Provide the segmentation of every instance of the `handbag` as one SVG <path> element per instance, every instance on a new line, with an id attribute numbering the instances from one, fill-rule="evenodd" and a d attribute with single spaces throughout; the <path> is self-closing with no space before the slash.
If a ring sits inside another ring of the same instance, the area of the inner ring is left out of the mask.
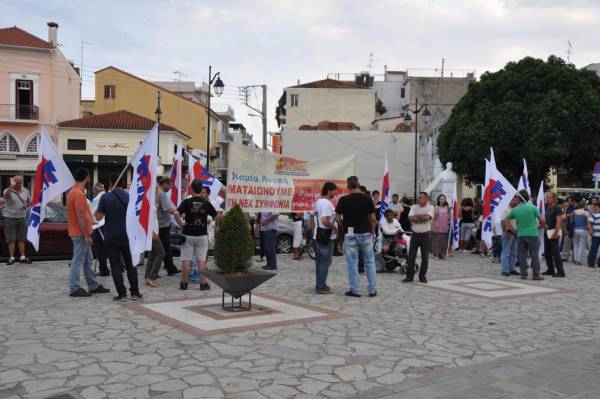
<path id="1" fill-rule="evenodd" d="M 316 242 L 319 244 L 324 245 L 328 245 L 330 241 L 333 230 L 329 229 L 325 229 L 320 227 L 317 227 L 316 238 Z"/>

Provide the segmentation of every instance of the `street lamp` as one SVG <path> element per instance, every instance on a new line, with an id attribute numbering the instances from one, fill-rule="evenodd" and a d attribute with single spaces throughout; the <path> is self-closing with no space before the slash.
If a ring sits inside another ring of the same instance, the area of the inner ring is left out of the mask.
<path id="1" fill-rule="evenodd" d="M 207 115 L 207 136 L 206 159 L 206 169 L 210 172 L 210 153 L 209 155 L 210 147 L 211 121 L 210 109 L 211 99 L 211 87 L 214 83 L 215 94 L 219 97 L 223 94 L 224 88 L 225 86 L 223 82 L 220 77 L 220 72 L 217 72 L 213 77 L 212 72 L 212 66 L 209 66 L 208 98 Z"/>
<path id="2" fill-rule="evenodd" d="M 157 154 L 159 157 L 159 153 L 158 151 L 160 144 L 160 124 L 162 113 L 162 111 L 160 105 L 161 99 L 161 95 L 160 91 L 157 91 L 156 94 L 157 103 L 157 107 L 155 111 L 155 115 L 158 125 L 158 137 Z"/>
<path id="3" fill-rule="evenodd" d="M 415 98 L 415 105 L 414 109 L 408 108 L 403 120 L 406 128 L 410 128 L 412 125 L 412 119 L 410 113 L 411 111 L 415 116 L 415 124 L 414 157 L 414 196 L 415 202 L 417 197 L 417 174 L 418 162 L 417 158 L 418 150 L 417 143 L 418 145 L 418 114 L 423 111 L 422 117 L 424 122 L 428 123 L 431 117 L 431 113 L 428 109 L 426 104 L 424 104 L 419 107 L 418 102 L 418 98 Z"/>

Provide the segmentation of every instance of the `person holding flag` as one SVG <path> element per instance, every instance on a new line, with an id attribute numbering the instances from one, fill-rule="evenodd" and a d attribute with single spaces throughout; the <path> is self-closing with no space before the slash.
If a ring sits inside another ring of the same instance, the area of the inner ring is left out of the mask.
<path id="1" fill-rule="evenodd" d="M 504 224 L 512 220 L 516 220 L 517 227 L 518 247 L 518 256 L 521 272 L 521 279 L 528 279 L 528 269 L 527 260 L 528 254 L 531 259 L 531 267 L 533 276 L 533 280 L 542 280 L 544 279 L 540 274 L 539 241 L 538 228 L 538 223 L 545 226 L 545 218 L 541 214 L 538 208 L 529 202 L 530 200 L 529 195 L 526 190 L 522 190 L 518 193 L 520 203 L 507 214 Z"/>
<path id="2" fill-rule="evenodd" d="M 107 293 L 111 291 L 103 287 L 99 282 L 92 269 L 93 259 L 91 247 L 93 243 L 92 234 L 93 219 L 86 199 L 85 188 L 90 182 L 89 172 L 85 169 L 81 168 L 76 171 L 75 178 L 75 185 L 72 187 L 67 196 L 67 211 L 68 233 L 73 242 L 73 256 L 70 267 L 69 284 L 69 295 L 72 297 L 89 297 L 93 294 Z M 80 287 L 80 268 L 83 268 L 83 272 L 89 292 Z"/>
<path id="3" fill-rule="evenodd" d="M 175 187 L 172 184 L 172 180 L 167 177 L 160 177 L 158 180 L 158 188 L 156 196 L 156 208 L 158 223 L 158 227 L 159 231 L 158 235 L 165 253 L 164 260 L 164 264 L 168 274 L 170 276 L 180 273 L 180 270 L 174 265 L 171 249 L 171 217 L 173 216 L 177 217 L 177 209 L 175 204 L 172 200 Z M 170 190 L 171 196 L 167 195 Z"/>
<path id="4" fill-rule="evenodd" d="M 501 216 L 503 232 L 502 236 L 501 257 L 500 255 L 501 269 L 501 274 L 507 277 L 511 275 L 520 275 L 515 269 L 518 253 L 517 229 L 516 220 L 505 221 L 511 209 L 519 205 L 519 196 L 514 196 L 511 200 L 508 207 L 503 210 Z"/>

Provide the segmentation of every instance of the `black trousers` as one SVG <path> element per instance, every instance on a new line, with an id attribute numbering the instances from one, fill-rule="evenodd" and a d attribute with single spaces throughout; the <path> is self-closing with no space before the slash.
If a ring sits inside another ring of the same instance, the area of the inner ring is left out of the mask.
<path id="1" fill-rule="evenodd" d="M 170 231 L 170 227 L 159 228 L 159 237 L 165 251 L 164 263 L 167 273 L 171 274 L 177 271 L 177 269 L 173 262 L 173 259 L 171 250 Z"/>
<path id="2" fill-rule="evenodd" d="M 130 292 L 133 294 L 139 294 L 139 290 L 137 268 L 133 267 L 128 238 L 126 236 L 122 237 L 109 238 L 105 240 L 105 246 L 109 257 L 113 281 L 119 296 L 127 296 L 127 292 L 123 278 L 123 272 L 126 271 L 130 287 Z"/>
<path id="3" fill-rule="evenodd" d="M 560 238 L 550 240 L 544 230 L 544 255 L 548 271 L 554 273 L 564 274 L 564 270 L 560 250 Z"/>
<path id="4" fill-rule="evenodd" d="M 426 277 L 428 266 L 428 259 L 431 242 L 430 233 L 415 233 L 413 232 L 411 236 L 408 259 L 406 276 L 411 279 L 414 278 L 415 270 L 415 263 L 418 250 L 420 247 L 421 253 L 421 265 L 419 271 L 419 278 L 423 278 Z"/>
<path id="5" fill-rule="evenodd" d="M 104 241 L 100 233 L 99 229 L 94 230 L 92 235 L 93 241 L 93 245 L 92 249 L 94 255 L 98 261 L 99 265 L 99 271 L 101 275 L 108 276 L 110 273 L 107 262 L 107 253 Z"/>

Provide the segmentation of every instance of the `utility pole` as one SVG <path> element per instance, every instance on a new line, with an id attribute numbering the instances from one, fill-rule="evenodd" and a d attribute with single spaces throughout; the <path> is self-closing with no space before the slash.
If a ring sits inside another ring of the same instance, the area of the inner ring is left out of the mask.
<path id="1" fill-rule="evenodd" d="M 240 94 L 246 106 L 254 111 L 260 115 L 250 115 L 253 116 L 260 116 L 262 121 L 262 131 L 263 149 L 267 150 L 267 85 L 263 84 L 264 85 L 252 85 L 244 86 L 239 88 Z M 254 90 L 258 87 L 262 87 L 262 110 L 261 110 L 250 105 L 248 101 L 249 97 L 249 88 Z"/>
<path id="2" fill-rule="evenodd" d="M 81 46 L 80 65 L 80 69 L 79 73 L 80 77 L 80 102 L 82 99 L 82 93 L 83 73 L 83 67 L 84 49 L 84 45 L 93 45 L 93 43 L 81 40 Z"/>

